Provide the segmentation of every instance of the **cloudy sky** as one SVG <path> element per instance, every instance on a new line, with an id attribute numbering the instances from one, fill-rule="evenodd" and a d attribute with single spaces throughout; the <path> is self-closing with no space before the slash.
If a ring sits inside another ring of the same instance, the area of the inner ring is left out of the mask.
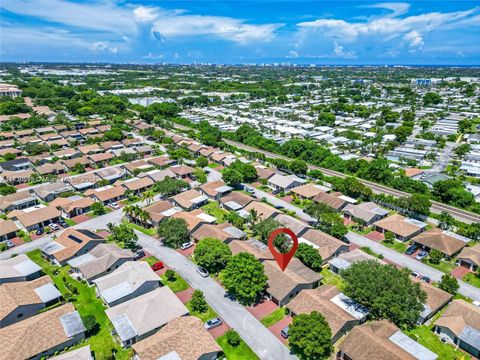
<path id="1" fill-rule="evenodd" d="M 480 64 L 480 1 L 446 0 L 399 2 L 349 1 L 280 1 L 231 0 L 226 1 L 186 0 L 181 1 L 113 0 L 1 0 L 0 5 L 0 56 L 2 61 L 36 61 L 174 63 L 208 62 L 215 63 L 264 63 L 279 62 L 333 64 Z"/>

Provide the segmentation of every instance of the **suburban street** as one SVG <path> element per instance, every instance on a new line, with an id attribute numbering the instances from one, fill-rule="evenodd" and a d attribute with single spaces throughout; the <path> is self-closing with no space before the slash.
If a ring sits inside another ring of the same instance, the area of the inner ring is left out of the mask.
<path id="1" fill-rule="evenodd" d="M 218 314 L 225 321 L 239 333 L 242 338 L 255 353 L 263 360 L 279 360 L 296 359 L 296 356 L 292 355 L 286 346 L 281 343 L 277 338 L 240 304 L 228 298 L 224 289 L 214 280 L 210 277 L 204 278 L 197 273 L 195 264 L 174 250 L 160 245 L 159 241 L 151 237 L 140 232 L 136 231 L 139 238 L 139 244 L 150 253 L 162 261 L 177 272 L 194 288 L 202 290 L 204 293 L 207 301 Z"/>
<path id="2" fill-rule="evenodd" d="M 346 237 L 352 243 L 361 247 L 368 247 L 377 254 L 382 254 L 386 260 L 387 259 L 399 265 L 407 268 L 419 274 L 428 276 L 433 281 L 440 281 L 442 276 L 444 273 L 421 262 L 399 253 L 374 241 L 352 232 L 349 232 Z M 464 282 L 460 280 L 458 280 L 460 287 L 458 291 L 459 293 L 472 299 L 480 301 L 480 289 Z"/>

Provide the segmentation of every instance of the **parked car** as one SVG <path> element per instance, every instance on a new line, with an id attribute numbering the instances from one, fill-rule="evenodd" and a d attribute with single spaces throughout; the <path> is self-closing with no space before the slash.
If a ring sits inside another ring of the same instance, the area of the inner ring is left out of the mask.
<path id="1" fill-rule="evenodd" d="M 422 251 L 418 254 L 417 254 L 416 258 L 417 260 L 421 260 L 428 256 L 428 252 L 424 251 Z"/>
<path id="2" fill-rule="evenodd" d="M 202 267 L 198 267 L 196 271 L 197 271 L 198 275 L 199 274 L 203 277 L 208 277 L 209 275 L 208 271 L 204 268 Z"/>
<path id="3" fill-rule="evenodd" d="M 49 223 L 49 228 L 55 231 L 60 229 L 59 225 L 55 223 L 51 223 L 50 225 Z"/>
<path id="4" fill-rule="evenodd" d="M 145 256 L 145 252 L 142 250 L 138 251 L 135 255 L 135 260 L 138 260 L 144 257 Z"/>
<path id="5" fill-rule="evenodd" d="M 44 229 L 42 228 L 38 228 L 35 234 L 38 235 L 42 235 L 44 233 Z"/>
<path id="6" fill-rule="evenodd" d="M 410 246 L 409 246 L 405 252 L 406 253 L 404 254 L 411 255 L 416 251 L 418 247 L 414 244 Z"/>
<path id="7" fill-rule="evenodd" d="M 249 194 L 253 194 L 255 193 L 254 189 L 248 186 L 245 186 L 245 191 L 249 193 Z"/>
<path id="8" fill-rule="evenodd" d="M 185 250 L 192 247 L 193 245 L 193 243 L 191 242 L 185 242 L 187 243 L 183 243 L 180 247 L 181 250 Z"/>
<path id="9" fill-rule="evenodd" d="M 425 282 L 430 283 L 431 279 L 427 276 L 423 276 L 422 275 L 421 280 Z"/>
<path id="10" fill-rule="evenodd" d="M 480 301 L 474 301 L 471 303 L 475 306 L 480 307 Z"/>
<path id="11" fill-rule="evenodd" d="M 284 206 L 279 204 L 275 205 L 274 204 L 275 209 L 284 210 Z"/>
<path id="12" fill-rule="evenodd" d="M 281 331 L 281 336 L 286 339 L 288 338 L 288 334 L 289 328 L 288 326 L 284 328 Z"/>
<path id="13" fill-rule="evenodd" d="M 411 276 L 415 277 L 416 278 L 420 276 L 417 272 L 411 272 Z"/>
<path id="14" fill-rule="evenodd" d="M 6 240 L 5 243 L 7 245 L 8 249 L 9 249 L 15 246 L 15 244 L 10 240 Z"/>
<path id="15" fill-rule="evenodd" d="M 115 210 L 120 208 L 120 206 L 115 202 L 113 202 L 109 204 L 110 207 Z"/>
<path id="16" fill-rule="evenodd" d="M 212 319 L 207 321 L 204 325 L 204 327 L 208 330 L 215 328 L 223 324 L 222 320 L 220 318 L 216 317 Z"/>
<path id="17" fill-rule="evenodd" d="M 64 219 L 60 219 L 59 222 L 60 226 L 64 227 L 62 228 L 67 228 L 69 226 Z"/>
<path id="18" fill-rule="evenodd" d="M 163 268 L 164 268 L 164 266 L 163 262 L 159 261 L 155 263 L 151 266 L 151 268 L 153 271 L 157 271 Z"/>

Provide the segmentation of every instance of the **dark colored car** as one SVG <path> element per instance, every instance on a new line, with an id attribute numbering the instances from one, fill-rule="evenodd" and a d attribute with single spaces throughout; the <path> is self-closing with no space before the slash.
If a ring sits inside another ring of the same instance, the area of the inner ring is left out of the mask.
<path id="1" fill-rule="evenodd" d="M 427 276 L 423 276 L 422 275 L 421 280 L 425 282 L 430 283 L 431 279 Z"/>
<path id="2" fill-rule="evenodd" d="M 416 251 L 418 247 L 416 245 L 412 245 L 410 246 L 409 246 L 405 252 L 405 254 L 410 255 L 411 255 Z"/>
<path id="3" fill-rule="evenodd" d="M 157 271 L 163 268 L 164 268 L 164 266 L 163 262 L 159 261 L 155 263 L 151 266 L 152 270 Z"/>
<path id="4" fill-rule="evenodd" d="M 38 228 L 35 234 L 38 235 L 42 235 L 44 233 L 44 229 L 43 228 L 39 228 L 39 230 Z"/>
<path id="5" fill-rule="evenodd" d="M 144 257 L 145 256 L 145 252 L 142 250 L 141 250 L 137 252 L 135 256 L 135 260 L 138 260 Z"/>

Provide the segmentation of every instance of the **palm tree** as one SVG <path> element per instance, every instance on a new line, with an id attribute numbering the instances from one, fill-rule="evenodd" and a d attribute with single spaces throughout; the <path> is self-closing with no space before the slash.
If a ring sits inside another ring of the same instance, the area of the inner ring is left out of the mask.
<path id="1" fill-rule="evenodd" d="M 143 193 L 141 198 L 142 202 L 147 202 L 147 206 L 151 204 L 153 202 L 154 196 L 153 192 L 150 190 L 148 190 Z"/>
<path id="2" fill-rule="evenodd" d="M 133 209 L 134 223 L 138 223 L 137 222 L 139 219 L 140 215 L 143 210 L 137 205 L 133 205 Z"/>
<path id="3" fill-rule="evenodd" d="M 247 219 L 248 223 L 250 223 L 251 227 L 253 228 L 258 220 L 258 212 L 255 210 L 257 209 L 250 209 L 249 212 Z"/>
<path id="4" fill-rule="evenodd" d="M 131 218 L 133 211 L 133 206 L 131 205 L 127 205 L 123 208 L 123 212 L 127 217 L 127 218 L 131 219 Z"/>
<path id="5" fill-rule="evenodd" d="M 142 211 L 140 214 L 140 218 L 143 227 L 147 228 L 148 222 L 152 220 L 151 219 L 150 215 L 147 211 L 143 210 Z"/>

